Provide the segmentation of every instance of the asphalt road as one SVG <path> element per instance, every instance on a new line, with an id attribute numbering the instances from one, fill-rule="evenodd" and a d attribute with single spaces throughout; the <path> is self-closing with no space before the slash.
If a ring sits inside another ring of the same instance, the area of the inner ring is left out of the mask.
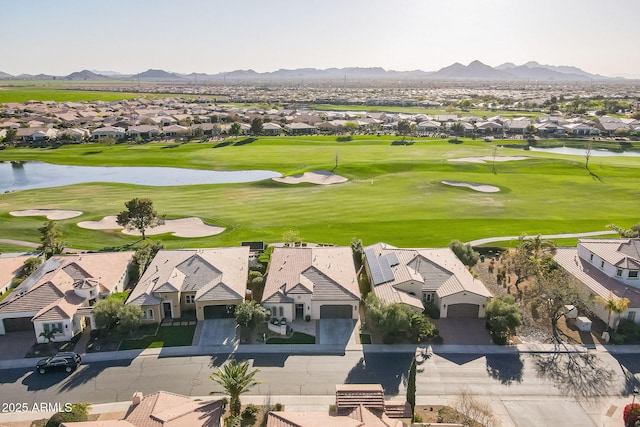
<path id="1" fill-rule="evenodd" d="M 457 395 L 461 390 L 467 390 L 474 395 L 518 398 L 559 397 L 577 401 L 587 399 L 628 394 L 637 383 L 635 375 L 640 372 L 640 354 L 612 355 L 604 352 L 587 354 L 503 354 L 486 356 L 478 354 L 453 354 L 433 355 L 418 365 L 417 396 Z M 230 355 L 222 354 L 216 356 L 168 357 L 142 357 L 129 361 L 99 362 L 83 365 L 74 373 L 50 373 L 40 375 L 29 369 L 0 370 L 0 403 L 26 403 L 30 405 L 39 402 L 85 402 L 102 403 L 129 400 L 135 391 L 146 393 L 162 390 L 193 396 L 204 396 L 222 389 L 208 378 Z M 388 397 L 406 396 L 406 377 L 412 357 L 412 353 L 366 353 L 350 351 L 343 355 L 302 355 L 290 356 L 283 354 L 235 355 L 239 359 L 249 359 L 260 371 L 256 377 L 261 383 L 249 393 L 255 395 L 312 395 L 325 396 L 334 394 L 336 383 L 381 383 Z"/>

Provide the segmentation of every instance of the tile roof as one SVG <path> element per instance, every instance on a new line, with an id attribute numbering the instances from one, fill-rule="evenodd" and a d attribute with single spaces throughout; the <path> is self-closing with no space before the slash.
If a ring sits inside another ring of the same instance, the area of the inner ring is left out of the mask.
<path id="1" fill-rule="evenodd" d="M 222 400 L 206 401 L 195 401 L 189 397 L 163 391 L 145 395 L 139 404 L 132 404 L 123 420 L 79 422 L 64 424 L 69 427 L 220 427 L 220 418 L 222 414 Z"/>
<path id="2" fill-rule="evenodd" d="M 279 247 L 274 249 L 271 259 L 262 300 L 266 301 L 282 290 L 285 295 L 299 291 L 301 286 L 311 291 L 313 300 L 350 300 L 359 299 L 359 291 L 355 269 L 352 256 L 351 247 Z"/>
<path id="3" fill-rule="evenodd" d="M 267 427 L 361 427 L 365 425 L 362 422 L 346 416 L 334 416 L 321 412 L 285 412 L 271 411 L 268 416 Z"/>
<path id="4" fill-rule="evenodd" d="M 0 287 L 1 287 L 10 282 L 20 271 L 23 265 L 26 260 L 33 257 L 32 255 L 23 255 L 17 256 L 4 258 L 0 258 Z"/>
<path id="5" fill-rule="evenodd" d="M 160 250 L 154 258 L 134 289 L 128 299 L 127 304 L 146 305 L 155 305 L 161 302 L 155 294 L 161 292 L 196 292 L 196 300 L 205 301 L 225 300 L 243 298 L 246 291 L 246 285 L 248 273 L 249 246 L 237 247 L 175 250 Z"/>
<path id="6" fill-rule="evenodd" d="M 107 252 L 99 253 L 54 256 L 48 260 L 18 286 L 12 294 L 0 304 L 0 313 L 32 312 L 34 315 L 59 300 L 63 313 L 70 309 L 67 303 L 73 299 L 60 300 L 66 293 L 73 290 L 78 278 L 92 278 L 99 281 L 101 289 L 113 291 L 127 269 L 134 252 Z"/>
<path id="7" fill-rule="evenodd" d="M 576 248 L 558 248 L 553 258 L 568 272 L 577 279 L 586 285 L 594 294 L 609 300 L 611 294 L 619 298 L 629 298 L 629 308 L 640 308 L 640 289 L 625 284 L 609 276 L 582 258 L 578 257 Z"/>
<path id="8" fill-rule="evenodd" d="M 372 264 L 394 253 L 399 263 L 389 266 L 392 277 L 380 279 L 378 284 L 374 284 L 373 288 L 377 297 L 389 303 L 401 302 L 419 308 L 423 308 L 420 297 L 412 295 L 401 289 L 402 285 L 411 281 L 420 283 L 423 292 L 436 292 L 440 298 L 462 292 L 469 292 L 489 298 L 493 296 L 480 280 L 474 278 L 458 258 L 449 248 L 427 249 L 403 249 L 382 243 L 378 243 L 365 248 L 366 260 L 370 272 Z"/>

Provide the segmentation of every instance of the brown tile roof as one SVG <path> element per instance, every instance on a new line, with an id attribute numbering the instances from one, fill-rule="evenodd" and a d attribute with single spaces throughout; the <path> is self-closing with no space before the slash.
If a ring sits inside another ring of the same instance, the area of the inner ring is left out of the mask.
<path id="1" fill-rule="evenodd" d="M 137 427 L 219 427 L 222 405 L 221 400 L 202 402 L 197 402 L 188 397 L 164 391 L 161 391 L 145 396 L 138 405 L 132 405 L 124 419 Z"/>
<path id="2" fill-rule="evenodd" d="M 355 269 L 352 256 L 351 247 L 301 247 L 293 248 L 281 247 L 274 249 L 271 259 L 263 296 L 263 300 L 267 300 L 280 291 L 288 294 L 295 289 L 300 289 L 299 284 L 313 293 L 312 300 L 348 300 L 359 299 L 359 291 Z"/>
<path id="3" fill-rule="evenodd" d="M 363 405 L 369 408 L 375 408 L 383 410 L 385 408 L 384 393 L 382 386 L 379 384 L 338 384 L 336 387 L 336 406 L 338 409 L 349 408 L 354 408 Z"/>
<path id="4" fill-rule="evenodd" d="M 365 425 L 362 422 L 346 416 L 334 416 L 321 412 L 276 412 L 274 411 L 269 413 L 267 427 L 360 427 Z"/>
<path id="5" fill-rule="evenodd" d="M 164 391 L 159 391 L 145 396 L 139 404 L 132 404 L 123 420 L 97 421 L 90 421 L 64 424 L 61 426 L 74 427 L 220 427 L 220 421 L 222 405 L 221 400 L 207 401 L 195 401 L 188 397 Z"/>
<path id="6" fill-rule="evenodd" d="M 162 250 L 158 252 L 132 292 L 127 303 L 139 305 L 156 305 L 161 301 L 153 295 L 160 292 L 196 292 L 196 300 L 203 301 L 212 301 L 224 299 L 241 299 L 245 296 L 248 273 L 249 247 L 241 247 L 177 250 Z"/>
<path id="7" fill-rule="evenodd" d="M 31 312 L 35 314 L 60 299 L 69 291 L 73 291 L 76 281 L 83 278 L 93 278 L 99 281 L 101 288 L 109 291 L 113 290 L 127 269 L 134 252 L 111 252 L 101 253 L 54 256 L 48 260 L 18 286 L 8 298 L 0 304 L 0 313 Z M 65 312 L 70 307 L 61 300 L 62 308 Z"/>

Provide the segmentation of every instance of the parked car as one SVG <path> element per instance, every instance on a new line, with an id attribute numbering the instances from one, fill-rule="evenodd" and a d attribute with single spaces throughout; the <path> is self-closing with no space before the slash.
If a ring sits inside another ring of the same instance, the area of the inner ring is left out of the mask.
<path id="1" fill-rule="evenodd" d="M 81 362 L 81 357 L 78 353 L 72 352 L 59 352 L 53 357 L 61 357 L 74 360 L 79 365 Z"/>
<path id="2" fill-rule="evenodd" d="M 50 370 L 63 370 L 67 372 L 72 372 L 81 362 L 81 357 L 76 353 L 59 353 L 54 356 L 48 357 L 37 362 L 36 367 L 37 372 L 44 374 Z"/>

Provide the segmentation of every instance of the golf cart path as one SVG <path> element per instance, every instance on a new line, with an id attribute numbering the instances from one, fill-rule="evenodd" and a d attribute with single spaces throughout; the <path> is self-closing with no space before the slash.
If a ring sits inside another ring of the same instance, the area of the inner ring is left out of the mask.
<path id="1" fill-rule="evenodd" d="M 610 230 L 603 231 L 599 231 L 578 233 L 552 234 L 546 235 L 541 235 L 540 238 L 545 239 L 573 238 L 587 237 L 605 235 L 617 234 L 617 232 Z M 501 237 L 496 237 L 486 238 L 475 240 L 468 242 L 471 246 L 476 246 L 483 245 L 489 243 L 516 240 L 520 238 L 520 236 L 505 236 Z M 537 236 L 526 236 L 527 239 L 531 238 L 535 238 Z"/>

